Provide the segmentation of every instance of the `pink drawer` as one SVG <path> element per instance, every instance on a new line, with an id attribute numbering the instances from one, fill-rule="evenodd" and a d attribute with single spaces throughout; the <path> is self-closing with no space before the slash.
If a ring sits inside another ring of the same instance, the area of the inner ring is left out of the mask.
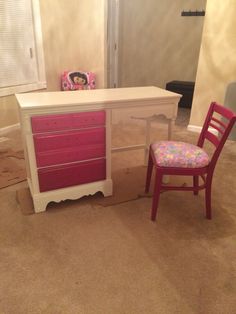
<path id="1" fill-rule="evenodd" d="M 69 148 L 77 148 L 77 149 L 81 146 L 93 144 L 101 144 L 105 145 L 105 130 L 104 126 L 99 128 L 85 129 L 81 131 L 69 131 L 61 133 L 55 133 L 37 134 L 33 135 L 36 155 L 41 152 L 45 152 L 55 150 L 59 150 Z"/>
<path id="2" fill-rule="evenodd" d="M 52 165 L 56 165 L 66 163 L 85 160 L 97 158 L 105 157 L 106 152 L 105 151 L 105 143 L 101 144 L 85 145 L 83 145 L 79 147 L 63 149 L 59 150 L 53 150 L 44 152 L 40 152 L 36 154 L 36 158 L 37 166 L 39 167 L 43 167 Z"/>
<path id="3" fill-rule="evenodd" d="M 74 164 L 67 165 L 40 169 L 38 171 L 38 175 L 40 190 L 40 192 L 43 192 L 67 187 L 82 184 L 98 181 L 106 179 L 106 159 L 100 159 L 96 160 Z"/>
<path id="4" fill-rule="evenodd" d="M 90 112 L 84 112 L 65 114 L 50 115 L 36 116 L 31 117 L 32 133 L 39 133 L 52 131 L 67 130 L 78 128 L 85 128 L 95 126 L 101 126 L 105 124 L 105 111 L 94 111 Z"/>

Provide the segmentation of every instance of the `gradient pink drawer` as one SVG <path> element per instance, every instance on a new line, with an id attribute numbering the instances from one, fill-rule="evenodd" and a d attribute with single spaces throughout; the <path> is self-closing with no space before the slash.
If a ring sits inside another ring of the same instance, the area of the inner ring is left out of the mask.
<path id="1" fill-rule="evenodd" d="M 94 144 L 101 144 L 105 145 L 105 127 L 101 127 L 97 128 L 86 129 L 79 131 L 70 131 L 58 133 L 35 134 L 33 137 L 34 139 L 34 143 L 36 155 L 41 152 L 43 152 L 55 150 L 59 150 L 69 148 L 79 148 L 80 146 Z"/>
<path id="2" fill-rule="evenodd" d="M 35 116 L 31 117 L 32 132 L 35 133 L 49 132 L 51 131 L 68 130 L 78 128 L 86 128 L 94 126 L 100 126 L 105 125 L 105 111 L 92 111 L 90 112 L 84 112 L 64 114 L 51 115 Z"/>
<path id="3" fill-rule="evenodd" d="M 40 192 L 43 192 L 77 185 L 82 184 L 98 181 L 105 180 L 106 178 L 106 159 L 99 159 L 96 160 L 61 166 L 52 167 L 40 169 L 38 171 L 38 176 L 39 182 Z"/>
<path id="4" fill-rule="evenodd" d="M 54 150 L 43 152 L 37 153 L 36 156 L 37 167 L 42 167 L 67 163 L 79 161 L 105 157 L 106 150 L 105 149 L 105 143 L 101 144 L 85 145 L 78 147 L 70 148 L 68 149 Z"/>

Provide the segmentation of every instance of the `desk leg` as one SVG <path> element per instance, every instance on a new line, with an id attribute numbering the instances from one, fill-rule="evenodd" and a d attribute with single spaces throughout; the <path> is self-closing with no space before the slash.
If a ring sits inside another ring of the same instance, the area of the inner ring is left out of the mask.
<path id="1" fill-rule="evenodd" d="M 151 125 L 151 121 L 148 119 L 146 119 L 146 140 L 145 144 L 144 159 L 144 164 L 147 165 L 148 163 L 149 148 L 151 140 L 150 142 L 150 135 Z"/>
<path id="2" fill-rule="evenodd" d="M 170 119 L 168 121 L 168 140 L 171 140 L 172 136 L 172 133 L 174 124 L 174 120 Z"/>
<path id="3" fill-rule="evenodd" d="M 174 124 L 174 120 L 170 119 L 168 121 L 168 141 L 170 141 L 172 137 L 172 132 Z M 170 180 L 170 176 L 168 175 L 164 175 L 162 181 L 164 184 L 168 184 Z"/>
<path id="4" fill-rule="evenodd" d="M 34 211 L 36 213 L 38 213 L 46 211 L 47 204 L 50 202 L 46 199 L 45 201 L 43 198 L 37 197 L 33 197 Z"/>

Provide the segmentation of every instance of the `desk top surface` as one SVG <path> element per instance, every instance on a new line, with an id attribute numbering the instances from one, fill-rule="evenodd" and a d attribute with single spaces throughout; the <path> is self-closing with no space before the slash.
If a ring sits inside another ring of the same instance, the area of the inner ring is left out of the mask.
<path id="1" fill-rule="evenodd" d="M 102 89 L 71 91 L 44 92 L 34 93 L 28 93 L 16 94 L 17 101 L 21 109 L 32 109 L 46 107 L 54 107 L 59 106 L 70 105 L 107 104 L 137 101 L 153 100 L 158 99 L 169 99 L 173 98 L 178 100 L 182 95 L 172 92 L 153 86 L 149 86 L 145 87 L 136 87 L 122 88 Z"/>

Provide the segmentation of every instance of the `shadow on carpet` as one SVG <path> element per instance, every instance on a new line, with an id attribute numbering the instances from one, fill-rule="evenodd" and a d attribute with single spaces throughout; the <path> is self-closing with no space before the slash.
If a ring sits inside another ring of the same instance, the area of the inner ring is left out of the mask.
<path id="1" fill-rule="evenodd" d="M 112 173 L 113 183 L 113 195 L 105 198 L 101 192 L 96 193 L 95 195 L 89 196 L 85 196 L 77 200 L 73 201 L 69 200 L 63 202 L 70 202 L 79 203 L 81 199 L 86 199 L 88 202 L 106 207 L 118 204 L 137 199 L 141 197 L 151 197 L 151 194 L 145 194 L 144 191 L 146 172 L 146 166 L 138 166 L 136 167 L 126 168 L 117 170 Z M 30 193 L 29 188 L 22 188 L 17 190 L 16 195 L 17 201 L 21 210 L 22 214 L 29 215 L 34 213 L 34 208 L 32 198 Z M 56 203 L 51 202 L 49 206 L 51 207 Z"/>
<path id="2" fill-rule="evenodd" d="M 80 202 L 85 200 L 89 203 L 95 205 L 99 205 L 105 207 L 123 203 L 130 201 L 139 199 L 143 197 L 152 197 L 153 185 L 153 180 L 152 180 L 149 193 L 145 193 L 146 166 L 135 166 L 137 167 L 126 168 L 117 170 L 112 173 L 113 183 L 113 196 L 104 197 L 101 192 L 97 192 L 95 195 L 85 196 L 77 200 L 68 200 L 62 201 L 60 206 L 54 202 L 50 202 L 46 209 L 60 207 L 61 209 L 62 204 L 68 203 L 72 203 L 79 206 Z M 32 198 L 30 194 L 29 188 L 22 188 L 16 191 L 16 195 L 17 201 L 21 210 L 22 214 L 27 215 L 34 214 L 34 208 Z M 173 181 L 177 184 L 182 186 L 190 183 L 190 178 L 185 177 L 184 179 L 182 178 L 174 177 L 170 179 L 173 185 Z"/>
<path id="3" fill-rule="evenodd" d="M 24 156 L 23 151 L 17 151 L 17 152 L 10 149 L 2 149 L 0 152 L 0 188 L 4 188 L 6 187 L 23 181 L 26 180 L 26 173 L 24 163 Z"/>

